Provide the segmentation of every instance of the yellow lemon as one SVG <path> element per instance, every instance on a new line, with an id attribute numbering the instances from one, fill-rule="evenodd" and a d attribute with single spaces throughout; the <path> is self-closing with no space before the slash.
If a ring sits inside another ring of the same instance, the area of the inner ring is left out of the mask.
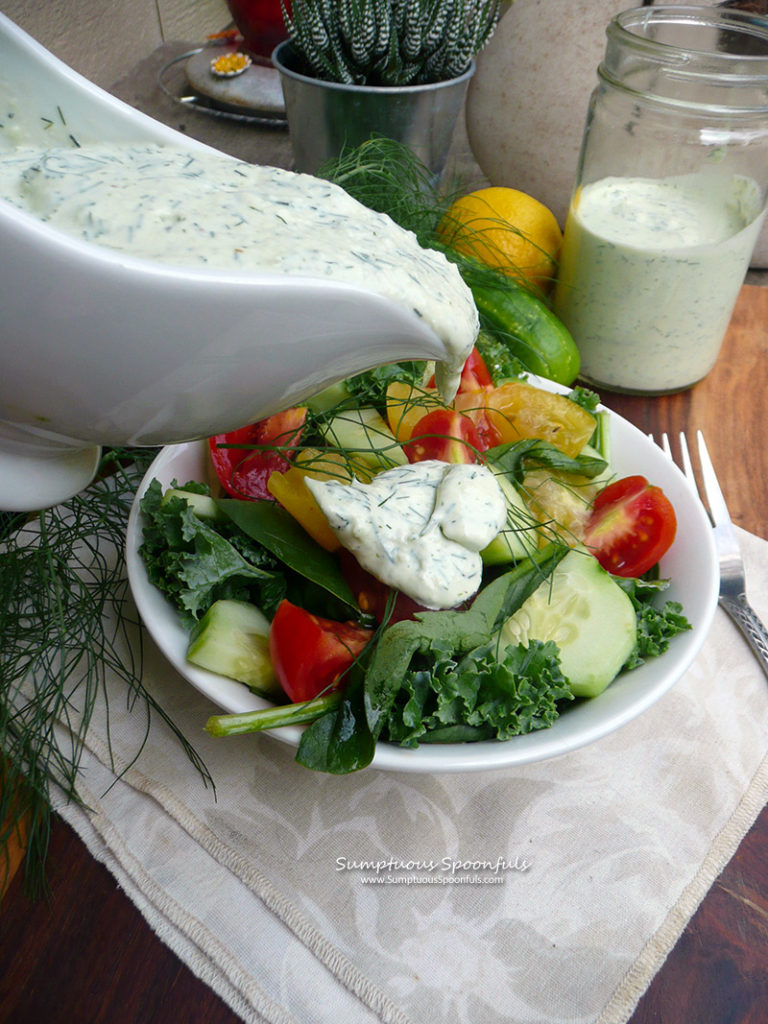
<path id="1" fill-rule="evenodd" d="M 488 187 L 468 194 L 454 201 L 440 224 L 439 233 L 443 241 L 459 252 L 500 270 L 535 289 L 546 289 L 553 283 L 562 240 L 562 233 L 554 215 L 544 204 L 526 193 L 508 187 Z"/>

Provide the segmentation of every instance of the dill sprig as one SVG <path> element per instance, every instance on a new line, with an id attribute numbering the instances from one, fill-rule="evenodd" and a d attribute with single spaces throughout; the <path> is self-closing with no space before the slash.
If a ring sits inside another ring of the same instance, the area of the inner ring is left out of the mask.
<path id="1" fill-rule="evenodd" d="M 341 187 L 356 200 L 370 209 L 388 216 L 401 227 L 414 233 L 420 245 L 430 247 L 437 241 L 438 226 L 459 192 L 453 194 L 443 185 L 437 185 L 428 169 L 408 146 L 383 136 L 375 135 L 356 147 L 345 147 L 341 153 L 321 166 L 317 176 L 330 180 Z"/>
<path id="2" fill-rule="evenodd" d="M 422 247 L 439 251 L 458 267 L 465 282 L 470 288 L 506 288 L 511 279 L 531 289 L 525 267 L 514 264 L 503 244 L 505 236 L 523 236 L 528 244 L 540 249 L 537 243 L 513 224 L 489 213 L 478 220 L 480 226 L 457 219 L 451 210 L 453 203 L 467 192 L 468 188 L 460 182 L 441 181 L 436 183 L 428 169 L 408 146 L 393 139 L 375 135 L 356 147 L 349 147 L 320 167 L 316 175 L 338 185 L 364 206 L 388 216 L 401 227 L 413 232 Z M 541 249 L 542 255 L 551 255 Z"/>
<path id="3" fill-rule="evenodd" d="M 87 489 L 66 502 L 32 516 L 7 516 L 1 526 L 4 536 L 0 553 L 0 854 L 16 834 L 26 835 L 24 882 L 28 894 L 36 897 L 47 890 L 45 868 L 50 830 L 50 801 L 55 786 L 70 800 L 81 804 L 77 783 L 88 729 L 98 701 L 104 701 L 109 724 L 108 680 L 118 679 L 124 686 L 126 705 L 133 713 L 139 704 L 144 710 L 144 733 L 130 763 L 138 758 L 146 742 L 153 714 L 167 722 L 206 785 L 213 784 L 210 774 L 191 745 L 142 683 L 142 651 L 125 573 L 124 542 L 126 523 L 135 492 L 155 452 L 147 449 L 111 449 L 104 455 L 97 478 Z M 0 858 L 0 884 L 8 863 Z"/>

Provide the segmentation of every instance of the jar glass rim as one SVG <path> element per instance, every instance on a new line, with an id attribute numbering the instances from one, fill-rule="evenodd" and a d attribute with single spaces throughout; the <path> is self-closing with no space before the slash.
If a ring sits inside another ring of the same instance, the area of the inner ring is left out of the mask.
<path id="1" fill-rule="evenodd" d="M 704 112 L 713 117 L 756 117 L 763 121 L 768 113 L 768 20 L 738 9 L 688 5 L 631 8 L 615 16 L 606 27 L 607 44 L 604 58 L 598 69 L 598 77 L 603 83 L 643 98 L 645 102 L 659 104 L 671 110 Z"/>
<path id="2" fill-rule="evenodd" d="M 609 40 L 642 50 L 646 56 L 671 65 L 694 64 L 697 59 L 717 62 L 719 73 L 728 74 L 728 68 L 738 66 L 738 76 L 742 78 L 751 74 L 757 77 L 768 76 L 768 19 L 740 9 L 715 6 L 706 7 L 693 5 L 661 5 L 637 7 L 621 12 L 610 21 L 606 31 Z M 763 43 L 762 52 L 747 53 L 702 46 L 699 40 L 688 45 L 653 37 L 650 33 L 660 28 L 702 28 L 712 30 L 711 40 L 716 40 L 715 31 L 732 33 L 735 39 L 739 37 Z"/>

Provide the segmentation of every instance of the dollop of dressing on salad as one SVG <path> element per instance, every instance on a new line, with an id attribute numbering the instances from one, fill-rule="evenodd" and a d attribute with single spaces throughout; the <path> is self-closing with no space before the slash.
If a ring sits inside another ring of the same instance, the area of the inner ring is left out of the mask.
<path id="1" fill-rule="evenodd" d="M 306 477 L 306 483 L 342 545 L 354 554 L 360 564 L 379 580 L 409 596 L 418 603 L 432 609 L 454 608 L 476 593 L 482 581 L 481 551 L 499 534 L 506 522 L 506 501 L 494 474 L 485 466 L 430 460 L 388 470 L 376 476 L 370 483 L 323 481 Z"/>
<path id="2" fill-rule="evenodd" d="M 23 146 L 0 155 L 0 197 L 71 236 L 137 257 L 177 265 L 325 278 L 361 287 L 389 299 L 426 322 L 445 345 L 446 359 L 438 367 L 438 386 L 448 399 L 454 396 L 460 372 L 478 332 L 478 316 L 471 293 L 456 267 L 440 253 L 420 247 L 414 234 L 399 227 L 388 217 L 364 207 L 336 184 L 307 175 L 237 161 L 217 153 L 185 151 L 155 144 L 98 143 L 77 148 Z"/>

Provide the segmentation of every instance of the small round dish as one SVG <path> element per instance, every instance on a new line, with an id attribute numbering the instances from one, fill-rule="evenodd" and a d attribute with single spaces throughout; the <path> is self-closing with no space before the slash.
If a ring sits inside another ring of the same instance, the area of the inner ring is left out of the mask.
<path id="1" fill-rule="evenodd" d="M 678 529 L 674 544 L 661 562 L 662 575 L 672 580 L 664 599 L 680 601 L 693 629 L 674 638 L 666 654 L 618 677 L 603 694 L 591 700 L 578 702 L 565 710 L 551 728 L 501 742 L 493 741 L 464 744 L 425 745 L 413 750 L 379 742 L 372 765 L 383 770 L 432 773 L 496 770 L 552 758 L 598 740 L 634 719 L 658 701 L 688 669 L 707 637 L 717 604 L 719 578 L 712 530 L 704 510 L 682 473 L 645 435 L 621 417 L 611 413 L 612 466 L 619 476 L 642 474 L 665 491 L 676 509 Z M 243 685 L 190 665 L 186 660 L 187 635 L 172 607 L 149 582 L 139 552 L 143 524 L 138 502 L 152 479 L 157 478 L 165 489 L 175 479 L 180 483 L 207 479 L 207 447 L 203 441 L 165 447 L 152 464 L 139 489 L 128 521 L 126 553 L 129 582 L 141 617 L 159 649 L 182 676 L 221 709 L 233 713 L 269 706 Z M 272 731 L 271 737 L 297 747 L 302 727 L 289 727 Z"/>
<path id="2" fill-rule="evenodd" d="M 218 78 L 231 78 L 236 77 L 244 73 L 252 64 L 252 59 L 246 54 L 238 51 L 225 53 L 211 59 L 209 66 L 211 74 Z"/>

